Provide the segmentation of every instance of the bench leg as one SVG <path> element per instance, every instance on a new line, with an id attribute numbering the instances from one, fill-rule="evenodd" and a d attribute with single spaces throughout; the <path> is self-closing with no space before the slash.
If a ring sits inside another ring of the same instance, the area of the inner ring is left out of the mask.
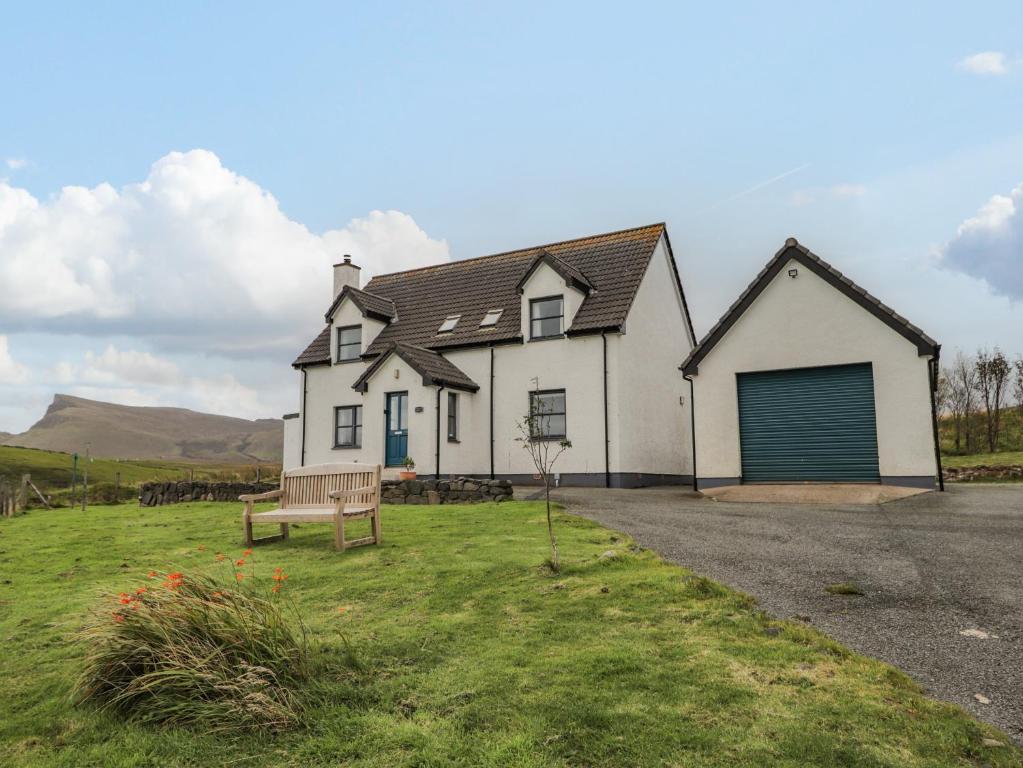
<path id="1" fill-rule="evenodd" d="M 370 518 L 373 543 L 379 545 L 381 541 L 380 524 L 380 519 L 379 504 L 374 511 Z"/>
<path id="2" fill-rule="evenodd" d="M 335 549 L 342 552 L 346 547 L 344 528 L 344 519 L 343 515 L 344 507 L 344 502 L 339 502 L 336 509 L 335 516 Z"/>
<path id="3" fill-rule="evenodd" d="M 243 528 L 244 542 L 247 548 L 253 546 L 253 534 L 251 517 L 252 507 L 251 502 L 247 502 L 243 514 Z"/>
<path id="4" fill-rule="evenodd" d="M 287 540 L 289 537 L 289 523 L 280 523 L 281 540 Z"/>

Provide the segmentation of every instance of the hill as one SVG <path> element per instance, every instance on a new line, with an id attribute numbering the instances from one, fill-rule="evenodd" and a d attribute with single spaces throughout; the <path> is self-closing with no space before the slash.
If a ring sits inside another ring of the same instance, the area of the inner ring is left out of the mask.
<path id="1" fill-rule="evenodd" d="M 0 439 L 3 445 L 32 448 L 69 453 L 76 451 L 82 453 L 89 444 L 91 456 L 125 459 L 151 459 L 229 463 L 280 462 L 282 455 L 283 421 L 275 419 L 251 420 L 196 412 L 181 408 L 127 406 L 95 401 L 57 393 L 42 419 L 25 432 Z"/>

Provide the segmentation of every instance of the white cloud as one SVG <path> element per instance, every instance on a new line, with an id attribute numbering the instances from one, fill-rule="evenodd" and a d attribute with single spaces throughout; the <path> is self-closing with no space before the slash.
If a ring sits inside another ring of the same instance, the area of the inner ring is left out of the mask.
<path id="1" fill-rule="evenodd" d="M 1019 184 L 1007 195 L 993 195 L 976 215 L 966 220 L 959 226 L 955 237 L 942 249 L 942 263 L 947 267 L 986 281 L 993 291 L 1015 300 L 1023 300 L 1023 218 L 1020 214 L 1020 207 L 1023 202 L 1023 184 Z"/>
<path id="2" fill-rule="evenodd" d="M 28 165 L 28 160 L 24 158 L 10 157 L 5 160 L 6 167 L 11 170 L 20 170 L 24 168 Z"/>
<path id="3" fill-rule="evenodd" d="M 1004 52 L 988 51 L 974 54 L 965 57 L 958 62 L 958 68 L 969 73 L 983 75 L 1005 75 L 1008 71 L 1008 66 Z"/>
<path id="4" fill-rule="evenodd" d="M 0 385 L 9 384 L 21 384 L 29 379 L 28 369 L 23 365 L 14 360 L 9 351 L 8 338 L 4 335 L 0 335 Z"/>
<path id="5" fill-rule="evenodd" d="M 52 378 L 62 391 L 88 398 L 128 405 L 159 405 L 191 408 L 206 412 L 250 418 L 266 417 L 272 410 L 261 399 L 257 390 L 240 383 L 232 374 L 222 373 L 204 377 L 187 373 L 176 363 L 148 352 L 131 349 L 122 351 L 110 343 L 101 353 L 86 351 L 82 364 L 60 362 L 52 369 Z"/>
<path id="6" fill-rule="evenodd" d="M 316 332 L 331 297 L 331 265 L 344 253 L 351 253 L 365 276 L 451 260 L 446 242 L 430 238 L 409 215 L 396 211 L 375 211 L 340 228 L 316 235 L 285 215 L 272 195 L 250 180 L 224 167 L 215 154 L 204 150 L 170 153 L 155 163 L 144 181 L 117 189 L 106 183 L 93 188 L 65 187 L 55 197 L 42 202 L 23 190 L 0 180 L 0 285 L 5 285 L 5 300 L 0 303 L 0 321 L 17 330 L 116 334 L 144 337 L 157 347 L 228 353 L 297 352 Z"/>

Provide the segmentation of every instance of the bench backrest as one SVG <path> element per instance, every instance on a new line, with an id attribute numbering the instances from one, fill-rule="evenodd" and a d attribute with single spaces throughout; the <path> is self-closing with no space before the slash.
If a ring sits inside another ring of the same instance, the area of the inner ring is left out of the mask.
<path id="1" fill-rule="evenodd" d="M 367 504 L 379 504 L 381 468 L 379 464 L 338 463 L 314 465 L 288 470 L 282 473 L 281 488 L 284 492 L 281 508 L 326 507 L 335 505 L 336 501 L 328 497 L 329 492 L 337 490 L 349 490 L 363 487 L 372 486 L 375 490 L 371 493 L 360 494 L 346 499 L 346 503 Z"/>

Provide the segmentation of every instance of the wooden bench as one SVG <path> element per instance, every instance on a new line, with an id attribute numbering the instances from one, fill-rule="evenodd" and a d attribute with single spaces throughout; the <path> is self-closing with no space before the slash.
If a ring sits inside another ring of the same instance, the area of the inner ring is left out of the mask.
<path id="1" fill-rule="evenodd" d="M 290 523 L 306 523 L 329 522 L 335 526 L 335 549 L 340 550 L 368 544 L 379 544 L 381 540 L 380 521 L 380 494 L 381 466 L 354 463 L 307 466 L 282 472 L 280 489 L 260 494 L 248 494 L 238 497 L 246 505 L 243 514 L 243 527 L 246 546 L 287 539 Z M 344 526 L 347 520 L 370 519 L 371 536 L 346 541 Z M 253 536 L 253 523 L 277 523 L 281 533 L 256 539 Z M 279 500 L 279 508 L 269 511 L 256 513 L 252 510 L 255 502 Z"/>

